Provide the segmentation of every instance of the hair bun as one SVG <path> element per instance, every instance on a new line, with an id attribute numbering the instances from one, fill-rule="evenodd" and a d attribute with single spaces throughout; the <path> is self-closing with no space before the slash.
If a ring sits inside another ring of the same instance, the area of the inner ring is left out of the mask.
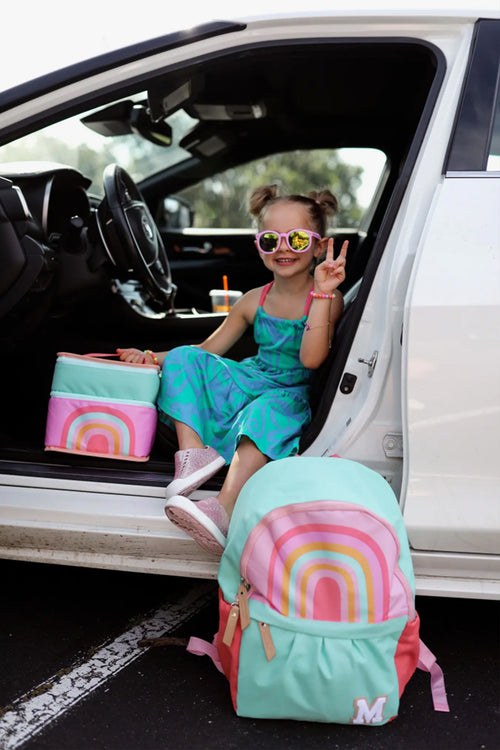
<path id="1" fill-rule="evenodd" d="M 268 204 L 278 197 L 278 184 L 261 186 L 253 190 L 250 195 L 249 204 L 249 212 L 251 216 L 259 217 L 266 206 Z"/>
<path id="2" fill-rule="evenodd" d="M 327 215 L 335 215 L 338 211 L 338 202 L 335 196 L 327 188 L 319 192 L 315 191 L 310 192 L 308 195 Z"/>

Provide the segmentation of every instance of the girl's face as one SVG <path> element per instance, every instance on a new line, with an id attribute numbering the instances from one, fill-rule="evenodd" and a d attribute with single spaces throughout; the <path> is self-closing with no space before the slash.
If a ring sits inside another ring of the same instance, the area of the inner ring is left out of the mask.
<path id="1" fill-rule="evenodd" d="M 291 277 L 309 271 L 313 257 L 317 257 L 324 251 L 326 240 L 313 238 L 311 245 L 306 252 L 298 253 L 294 252 L 288 247 L 285 237 L 281 237 L 278 249 L 272 254 L 259 253 L 264 265 L 276 275 L 284 277 Z M 305 229 L 316 232 L 316 228 L 312 224 L 307 208 L 300 203 L 290 202 L 279 202 L 268 208 L 263 217 L 261 231 L 273 230 L 282 234 L 294 229 Z"/>

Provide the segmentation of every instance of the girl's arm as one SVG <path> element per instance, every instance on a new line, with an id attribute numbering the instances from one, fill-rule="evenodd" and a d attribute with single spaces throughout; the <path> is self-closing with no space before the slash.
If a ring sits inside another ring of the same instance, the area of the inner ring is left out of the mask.
<path id="1" fill-rule="evenodd" d="M 330 348 L 335 326 L 343 311 L 343 298 L 340 292 L 335 291 L 345 278 L 345 261 L 348 243 L 344 242 L 338 257 L 334 261 L 333 254 L 333 239 L 329 239 L 326 259 L 316 267 L 314 275 L 314 283 L 313 294 L 322 296 L 314 297 L 311 304 L 302 339 L 300 354 L 301 364 L 310 369 L 316 369 L 323 363 L 327 356 Z"/>
<path id="2" fill-rule="evenodd" d="M 211 353 L 223 355 L 236 343 L 243 334 L 247 327 L 253 323 L 261 289 L 255 289 L 248 292 L 239 299 L 231 309 L 222 324 L 206 339 L 197 346 Z M 117 348 L 116 352 L 122 361 L 133 363 L 157 364 L 161 367 L 169 350 L 160 352 L 143 351 L 133 348 L 123 349 Z"/>
<path id="3" fill-rule="evenodd" d="M 240 298 L 231 309 L 222 324 L 208 337 L 198 346 L 206 351 L 216 354 L 223 355 L 239 340 L 249 325 L 252 325 L 254 320 L 259 301 L 261 289 L 257 288 L 249 291 Z"/>
<path id="4" fill-rule="evenodd" d="M 116 352 L 119 356 L 120 360 L 126 362 L 136 364 L 157 364 L 161 367 L 168 351 L 158 352 L 153 352 L 150 350 L 143 351 L 135 348 L 125 348 L 127 349 L 117 348 Z"/>

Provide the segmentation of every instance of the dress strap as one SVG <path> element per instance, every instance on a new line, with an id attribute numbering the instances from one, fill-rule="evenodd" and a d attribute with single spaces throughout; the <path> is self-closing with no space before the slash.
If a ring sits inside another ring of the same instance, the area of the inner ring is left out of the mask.
<path id="1" fill-rule="evenodd" d="M 266 297 L 274 282 L 274 280 L 263 287 L 260 298 L 259 302 L 259 306 L 262 307 L 264 303 Z"/>
<path id="2" fill-rule="evenodd" d="M 313 298 L 311 294 L 309 294 L 307 298 L 304 310 L 304 314 L 307 318 L 309 311 Z M 312 292 L 314 288 L 314 283 L 311 289 Z"/>
<path id="3" fill-rule="evenodd" d="M 272 286 L 274 282 L 274 280 L 263 287 L 260 298 L 259 302 L 259 306 L 262 307 L 264 303 L 266 297 Z M 304 310 L 304 314 L 306 317 L 308 316 L 310 307 L 313 299 L 310 293 L 307 298 Z M 313 284 L 311 291 L 315 288 Z"/>

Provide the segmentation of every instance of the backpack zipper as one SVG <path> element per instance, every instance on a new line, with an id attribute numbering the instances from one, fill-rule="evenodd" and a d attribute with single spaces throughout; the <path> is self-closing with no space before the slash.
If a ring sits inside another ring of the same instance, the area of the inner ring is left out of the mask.
<path id="1" fill-rule="evenodd" d="M 241 577 L 236 598 L 231 607 L 223 637 L 223 642 L 226 646 L 231 647 L 238 621 L 240 621 L 242 630 L 246 629 L 250 623 L 250 618 L 248 602 L 248 598 L 251 585 L 247 583 L 243 577 Z"/>
<path id="2" fill-rule="evenodd" d="M 249 606 L 248 602 L 251 586 L 243 577 L 241 577 L 236 598 L 231 606 L 223 636 L 223 642 L 227 647 L 231 647 L 238 622 L 239 621 L 243 632 L 250 624 L 250 619 Z M 276 653 L 269 626 L 266 622 L 258 622 L 259 630 L 265 654 L 268 661 L 272 660 Z"/>
<path id="3" fill-rule="evenodd" d="M 258 625 L 264 649 L 267 660 L 270 661 L 273 659 L 276 653 L 274 645 L 271 634 L 270 628 L 268 624 L 263 622 L 259 622 Z"/>

